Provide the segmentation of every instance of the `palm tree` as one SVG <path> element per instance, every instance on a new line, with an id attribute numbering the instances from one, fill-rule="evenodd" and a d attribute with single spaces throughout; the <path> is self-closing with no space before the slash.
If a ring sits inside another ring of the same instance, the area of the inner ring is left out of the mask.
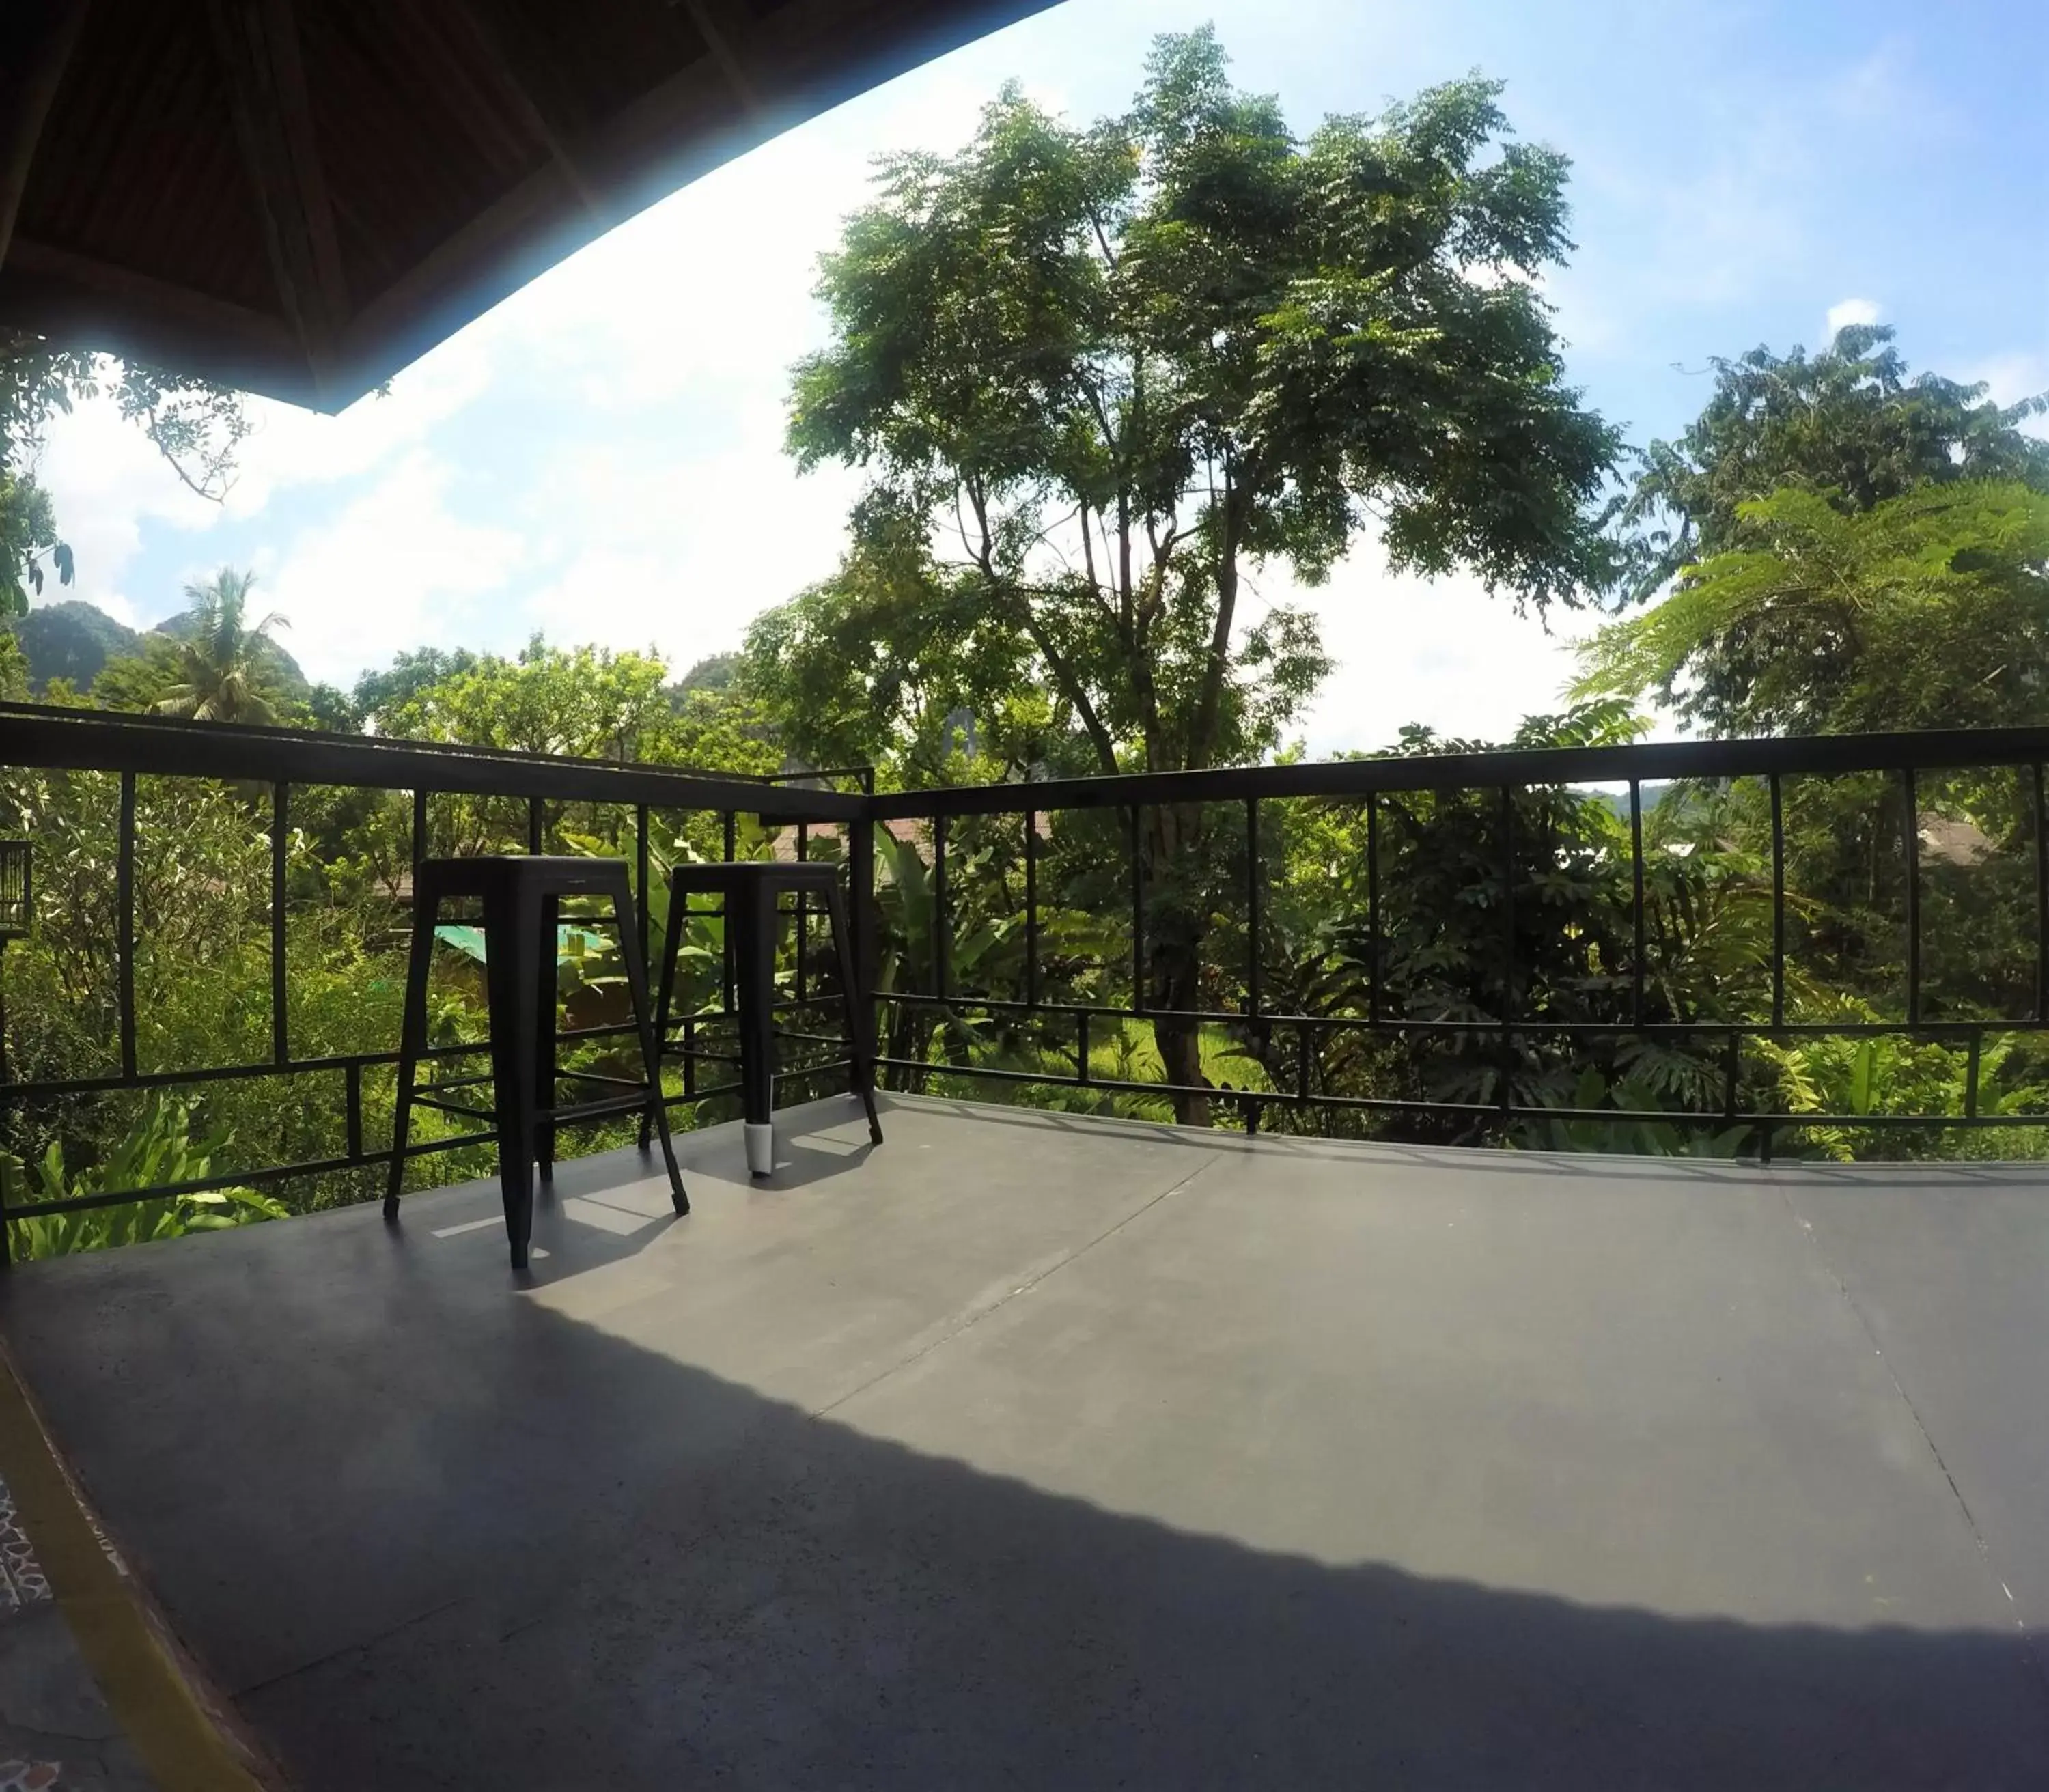
<path id="1" fill-rule="evenodd" d="M 244 624 L 248 597 L 256 575 L 223 567 L 209 582 L 185 586 L 192 627 L 174 647 L 177 681 L 167 686 L 151 707 L 156 713 L 200 721 L 262 724 L 274 721 L 273 704 L 259 683 L 261 650 L 275 628 L 290 626 L 283 616 L 273 612 L 251 627 Z"/>

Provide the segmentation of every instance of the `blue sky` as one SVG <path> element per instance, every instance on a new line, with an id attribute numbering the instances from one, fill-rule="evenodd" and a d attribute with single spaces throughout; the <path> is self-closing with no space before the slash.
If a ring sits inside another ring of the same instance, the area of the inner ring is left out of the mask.
<path id="1" fill-rule="evenodd" d="M 237 487 L 222 507 L 190 498 L 119 419 L 94 406 L 53 428 L 42 465 L 79 560 L 78 594 L 142 624 L 175 611 L 182 583 L 223 563 L 253 566 L 309 673 L 339 682 L 419 643 L 511 649 L 538 628 L 554 639 L 659 648 L 678 665 L 737 644 L 749 617 L 832 569 L 853 482 L 836 472 L 799 478 L 780 452 L 787 366 L 823 337 L 812 274 L 881 150 L 956 145 L 1005 77 L 1078 119 L 1122 106 L 1153 34 L 1213 20 L 1246 87 L 1276 92 L 1300 130 L 1332 111 L 1363 111 L 1475 68 L 1508 82 L 1504 105 L 1518 132 L 1570 154 L 1577 255 L 1549 284 L 1574 380 L 1637 441 L 1681 429 L 1705 398 L 1709 355 L 1824 340 L 1832 317 L 1891 322 L 1915 365 L 1990 383 L 2004 399 L 2049 387 L 2049 8 L 2030 3 L 1691 5 L 1601 0 L 1237 0 L 1204 6 L 1144 0 L 1070 0 L 797 130 L 684 190 L 550 273 L 337 419 L 262 404 Z M 1553 706 L 1570 666 L 1568 617 L 1548 633 L 1464 581 L 1391 578 L 1366 541 L 1312 602 L 1340 667 L 1301 729 L 1313 752 L 1381 744 L 1410 720 L 1459 733 L 1502 734 L 1524 713 Z M 1284 574 L 1259 580 L 1269 601 L 1295 597 Z"/>

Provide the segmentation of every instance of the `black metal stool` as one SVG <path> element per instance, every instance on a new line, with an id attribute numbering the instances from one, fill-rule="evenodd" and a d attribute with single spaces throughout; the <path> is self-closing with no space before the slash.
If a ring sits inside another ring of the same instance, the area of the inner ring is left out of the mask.
<path id="1" fill-rule="evenodd" d="M 738 1009 L 745 1150 L 749 1172 L 756 1177 L 770 1175 L 773 1164 L 773 1090 L 776 1077 L 773 1017 L 776 900 L 782 892 L 822 896 L 832 933 L 842 989 L 853 1085 L 865 1106 L 872 1143 L 883 1142 L 873 1093 L 874 1064 L 865 1009 L 857 985 L 846 904 L 836 866 L 825 863 L 749 861 L 677 865 L 669 874 L 670 900 L 656 1014 L 658 1047 L 664 1054 L 686 1054 L 668 1038 L 678 960 L 690 896 L 710 893 L 721 899 L 734 964 Z M 642 1144 L 646 1148 L 648 1122 L 643 1119 Z"/>
<path id="2" fill-rule="evenodd" d="M 690 1211 L 667 1124 L 637 914 L 623 861 L 582 857 L 510 854 L 424 861 L 414 868 L 412 937 L 394 1122 L 394 1150 L 383 1211 L 387 1221 L 397 1218 L 411 1109 L 415 1104 L 492 1123 L 497 1141 L 506 1223 L 513 1267 L 523 1269 L 527 1262 L 536 1159 L 543 1180 L 551 1178 L 557 1125 L 566 1121 L 640 1111 L 645 1150 L 650 1125 L 659 1133 L 676 1213 Z M 645 1074 L 642 1081 L 558 1068 L 555 1063 L 557 974 L 561 901 L 573 896 L 609 897 L 617 923 Z M 439 908 L 453 898 L 476 898 L 482 901 L 492 1063 L 491 1072 L 415 1086 L 420 1061 L 426 1049 L 426 985 Z M 558 1079 L 617 1087 L 626 1092 L 563 1106 L 555 1099 Z M 488 1082 L 493 1084 L 495 1112 L 443 1099 L 438 1092 Z"/>

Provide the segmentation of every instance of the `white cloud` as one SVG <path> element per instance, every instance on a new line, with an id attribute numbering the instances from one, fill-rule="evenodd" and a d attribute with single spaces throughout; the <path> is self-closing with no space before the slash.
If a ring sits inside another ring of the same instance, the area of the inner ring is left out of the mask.
<path id="1" fill-rule="evenodd" d="M 501 590 L 523 558 L 526 545 L 518 531 L 461 520 L 446 505 L 453 469 L 424 449 L 415 449 L 330 521 L 302 531 L 271 566 L 268 554 L 256 557 L 264 601 L 290 619 L 282 640 L 311 678 L 346 683 L 365 667 L 384 663 L 399 649 L 423 644 L 456 645 L 496 634 L 480 601 Z"/>
<path id="2" fill-rule="evenodd" d="M 1876 301 L 1862 297 L 1845 298 L 1828 308 L 1825 317 L 1825 340 L 1831 341 L 1841 329 L 1853 325 L 1873 325 L 1880 321 L 1880 307 Z"/>
<path id="3" fill-rule="evenodd" d="M 465 332 L 445 343 L 393 379 L 387 392 L 367 395 L 337 415 L 322 414 L 271 400 L 252 398 L 247 403 L 253 430 L 238 456 L 237 476 L 223 507 L 227 516 L 245 518 L 261 513 L 280 492 L 295 487 L 329 484 L 371 472 L 424 439 L 489 389 L 496 366 L 488 336 Z"/>
<path id="4" fill-rule="evenodd" d="M 1989 396 L 1997 403 L 2007 406 L 2049 391 L 2049 352 L 2021 352 L 1996 356 L 1966 368 L 1959 376 L 1965 383 L 1985 383 Z M 2049 437 L 2049 418 L 2037 416 L 2021 426 L 2029 433 Z"/>
<path id="5" fill-rule="evenodd" d="M 1518 615 L 1508 596 L 1490 596 L 1476 577 L 1462 574 L 1434 579 L 1390 571 L 1376 540 L 1361 538 L 1324 587 L 1304 591 L 1270 568 L 1258 582 L 1267 601 L 1292 603 L 1318 613 L 1324 644 L 1337 667 L 1297 728 L 1313 756 L 1390 745 L 1405 724 L 1424 721 L 1447 736 L 1498 741 L 1506 738 L 1527 714 L 1563 708 L 1563 690 L 1577 671 L 1571 640 L 1584 623 L 1574 613 L 1554 614 L 1551 633 L 1534 614 Z"/>
<path id="6" fill-rule="evenodd" d="M 263 513 L 281 492 L 293 488 L 328 484 L 387 466 L 488 389 L 493 367 L 485 343 L 465 336 L 445 344 L 397 377 L 386 395 L 366 397 L 339 416 L 325 416 L 262 398 L 247 401 L 252 431 L 239 451 L 234 482 L 221 503 L 203 498 L 184 485 L 136 425 L 123 421 L 111 398 L 93 399 L 52 422 L 37 470 L 54 502 L 60 531 L 74 548 L 77 573 L 73 588 L 45 590 L 44 601 L 79 597 L 135 627 L 154 624 L 180 607 L 175 585 L 131 590 L 134 563 L 144 548 L 146 525 L 161 523 L 200 538 Z M 209 550 L 195 543 L 192 573 L 212 564 Z"/>
<path id="7" fill-rule="evenodd" d="M 704 655 L 736 647 L 752 616 L 831 572 L 845 545 L 845 518 L 857 484 L 853 476 L 831 470 L 800 479 L 769 431 L 757 430 L 728 447 L 695 455 L 579 443 L 561 449 L 544 484 L 550 510 L 576 520 L 569 563 L 521 607 L 526 624 L 562 641 L 597 639 L 619 646 L 656 646 L 680 668 Z"/>
<path id="8" fill-rule="evenodd" d="M 71 588 L 46 585 L 43 602 L 80 597 L 131 625 L 148 625 L 176 608 L 176 601 L 129 591 L 125 577 L 142 544 L 145 524 L 159 523 L 196 532 L 213 525 L 218 507 L 183 487 L 138 428 L 122 420 L 111 398 L 89 401 L 52 424 L 36 472 L 53 497 L 60 532 L 75 550 L 76 582 Z"/>

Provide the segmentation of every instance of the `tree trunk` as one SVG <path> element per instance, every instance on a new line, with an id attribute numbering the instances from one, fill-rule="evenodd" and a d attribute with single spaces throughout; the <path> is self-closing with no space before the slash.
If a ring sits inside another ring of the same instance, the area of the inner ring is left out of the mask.
<path id="1" fill-rule="evenodd" d="M 1146 1000 L 1165 1081 L 1185 1090 L 1171 1097 L 1177 1124 L 1206 1128 L 1211 1124 L 1211 1107 L 1201 1065 L 1200 1023 L 1172 1018 L 1171 1011 L 1201 1008 L 1202 954 L 1207 909 L 1201 888 L 1202 811 L 1196 807 L 1161 807 L 1149 811 L 1149 825 L 1141 831 L 1142 865 L 1146 885 Z"/>
<path id="2" fill-rule="evenodd" d="M 1206 1128 L 1211 1124 L 1209 1098 L 1199 1089 L 1207 1085 L 1201 1069 L 1199 1024 L 1195 1022 L 1173 1020 L 1157 1011 L 1150 1017 L 1166 1081 L 1184 1087 L 1172 1096 L 1176 1124 Z M 1156 952 L 1153 956 L 1155 989 L 1164 989 L 1171 1005 L 1183 1008 L 1194 1007 L 1199 978 L 1199 966 L 1190 960 L 1182 963 L 1171 962 L 1181 955 Z"/>

